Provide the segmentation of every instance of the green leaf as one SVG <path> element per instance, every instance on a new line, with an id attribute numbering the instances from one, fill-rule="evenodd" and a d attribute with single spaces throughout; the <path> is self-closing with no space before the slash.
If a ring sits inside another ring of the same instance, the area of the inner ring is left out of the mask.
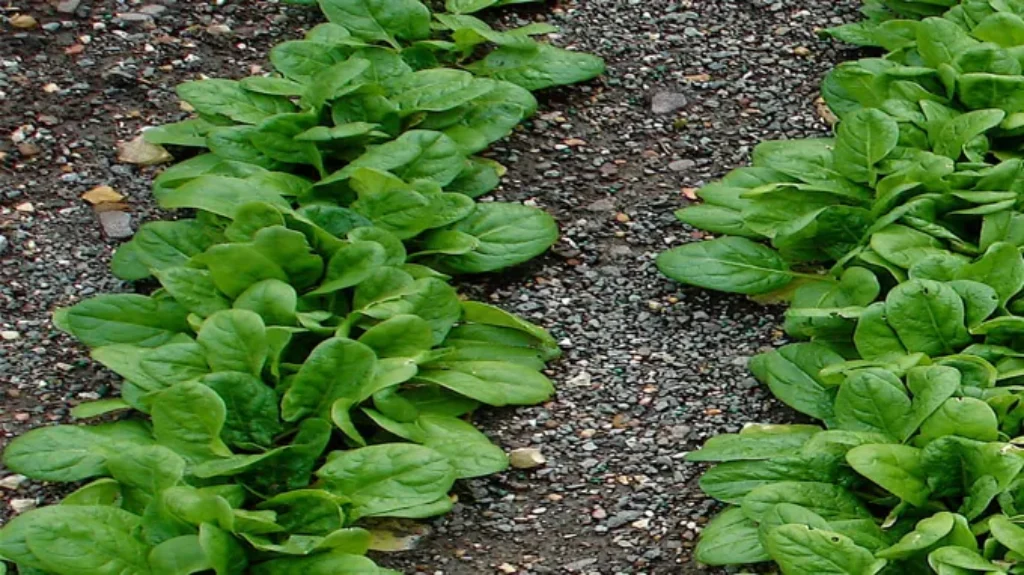
<path id="1" fill-rule="evenodd" d="M 244 124 L 257 124 L 276 114 L 294 112 L 294 106 L 287 98 L 256 93 L 245 90 L 236 81 L 220 79 L 207 79 L 209 80 L 192 81 L 179 84 L 176 89 L 179 97 L 187 102 L 199 113 L 214 116 L 223 116 Z"/>
<path id="2" fill-rule="evenodd" d="M 189 311 L 202 317 L 206 317 L 223 310 L 230 309 L 231 302 L 218 291 L 211 274 L 207 271 L 195 268 L 183 266 L 173 266 L 154 271 L 154 274 L 165 290 L 179 303 Z"/>
<path id="3" fill-rule="evenodd" d="M 290 204 L 282 197 L 278 191 L 268 186 L 254 186 L 252 182 L 243 179 L 213 175 L 202 175 L 178 187 L 171 189 L 158 188 L 154 190 L 161 207 L 168 209 L 193 208 L 207 211 L 225 217 L 234 218 L 242 206 L 254 202 L 264 202 L 284 210 L 290 210 Z"/>
<path id="4" fill-rule="evenodd" d="M 558 227 L 554 219 L 543 210 L 518 204 L 494 202 L 479 204 L 469 216 L 448 227 L 445 231 L 455 231 L 477 238 L 477 246 L 470 252 L 458 255 L 442 255 L 436 257 L 436 264 L 444 271 L 452 273 L 484 273 L 518 265 L 541 254 L 558 240 Z"/>
<path id="5" fill-rule="evenodd" d="M 889 324 L 886 315 L 886 306 L 884 302 L 876 302 L 867 307 L 858 319 L 854 335 L 854 341 L 857 351 L 862 358 L 870 360 L 906 354 L 907 351 L 896 333 Z"/>
<path id="6" fill-rule="evenodd" d="M 921 463 L 921 454 L 919 449 L 903 445 L 863 445 L 851 449 L 846 456 L 847 461 L 856 471 L 900 498 L 917 506 L 923 506 L 927 503 L 930 493 Z"/>
<path id="7" fill-rule="evenodd" d="M 254 566 L 251 571 L 252 575 L 331 575 L 348 574 L 371 575 L 392 575 L 393 572 L 379 568 L 369 559 L 361 555 L 356 555 L 338 551 L 334 552 L 321 553 L 307 557 L 294 557 L 273 559 Z"/>
<path id="8" fill-rule="evenodd" d="M 275 69 L 288 78 L 302 84 L 309 84 L 317 73 L 347 58 L 347 51 L 319 41 L 297 40 L 291 40 L 276 45 L 269 51 L 269 59 Z M 311 30 L 310 35 L 315 31 Z"/>
<path id="9" fill-rule="evenodd" d="M 543 374 L 517 364 L 498 361 L 464 361 L 447 364 L 448 369 L 422 369 L 415 380 L 440 385 L 465 396 L 493 406 L 518 405 L 529 405 L 546 401 L 554 392 L 554 386 Z"/>
<path id="10" fill-rule="evenodd" d="M 887 157 L 897 145 L 899 137 L 899 127 L 896 121 L 887 114 L 879 110 L 869 108 L 865 108 L 846 115 L 843 119 L 838 128 L 834 158 L 835 169 L 852 181 L 864 183 L 873 183 L 878 175 L 874 166 Z"/>
<path id="11" fill-rule="evenodd" d="M 206 135 L 215 125 L 200 118 L 195 118 L 162 125 L 143 130 L 143 137 L 147 143 L 158 145 L 172 145 L 196 147 L 206 147 Z"/>
<path id="12" fill-rule="evenodd" d="M 840 486 L 829 483 L 782 481 L 768 484 L 754 489 L 744 498 L 742 507 L 747 517 L 757 521 L 775 505 L 781 503 L 791 503 L 805 507 L 829 521 L 850 519 L 871 518 L 870 514 L 861 501 L 851 492 Z"/>
<path id="13" fill-rule="evenodd" d="M 849 538 L 837 533 L 797 524 L 781 525 L 768 532 L 764 542 L 765 548 L 770 556 L 778 563 L 783 572 L 792 575 L 872 575 L 881 571 L 886 562 L 882 560 L 876 560 L 870 551 L 857 545 Z"/>
<path id="14" fill-rule="evenodd" d="M 683 245 L 659 254 L 656 262 L 660 271 L 674 280 L 713 290 L 752 295 L 772 292 L 782 288 L 792 281 L 794 275 L 779 254 L 770 248 L 741 237 L 728 237 Z"/>
<path id="15" fill-rule="evenodd" d="M 587 81 L 605 73 L 605 62 L 600 58 L 590 54 L 572 52 L 546 44 L 534 43 L 523 46 L 502 46 L 488 54 L 485 58 L 466 66 L 469 71 L 481 76 L 485 76 L 513 83 L 531 91 L 536 91 L 556 86 L 573 84 Z"/>
<path id="16" fill-rule="evenodd" d="M 964 147 L 974 138 L 999 125 L 1007 114 L 1002 110 L 976 110 L 959 115 L 945 123 L 939 132 L 935 145 L 935 153 L 957 160 L 962 155 Z"/>
<path id="17" fill-rule="evenodd" d="M 947 285 L 929 280 L 910 280 L 894 288 L 886 298 L 886 318 L 908 351 L 912 353 L 919 352 L 934 356 L 953 353 L 971 341 L 965 325 L 964 303 L 953 289 Z"/>
<path id="18" fill-rule="evenodd" d="M 261 373 L 268 354 L 268 347 L 264 324 L 261 317 L 252 311 L 237 309 L 218 312 L 204 321 L 196 339 L 206 352 L 207 360 L 214 371 L 232 371 L 248 373 L 257 376 Z"/>
<path id="19" fill-rule="evenodd" d="M 118 422 L 120 423 L 88 427 L 64 425 L 34 429 L 13 440 L 3 453 L 3 463 L 11 470 L 39 480 L 66 482 L 77 481 L 107 474 L 106 461 L 120 451 L 139 445 L 153 444 L 153 440 L 144 426 L 136 422 Z"/>
<path id="20" fill-rule="evenodd" d="M 208 386 L 218 394 L 226 407 L 226 419 L 220 436 L 229 444 L 244 449 L 250 449 L 254 446 L 268 448 L 272 446 L 276 436 L 284 430 L 279 418 L 278 397 L 274 390 L 267 386 L 258 378 L 246 373 L 232 372 L 218 372 L 203 377 L 200 382 Z"/>
<path id="21" fill-rule="evenodd" d="M 72 307 L 58 310 L 54 317 L 54 324 L 62 330 L 73 335 L 90 347 L 98 347 L 115 344 L 126 343 L 146 347 L 155 347 L 171 341 L 180 334 L 188 331 L 187 310 L 171 299 L 158 299 L 132 294 L 105 294 L 81 302 Z"/>
<path id="22" fill-rule="evenodd" d="M 911 401 L 904 390 L 902 382 L 889 372 L 879 369 L 857 371 L 849 376 L 840 388 L 835 404 L 835 421 L 843 429 L 883 433 L 895 440 L 903 440 L 906 419 L 911 415 Z"/>
<path id="23" fill-rule="evenodd" d="M 122 491 L 120 483 L 113 479 L 102 478 L 85 485 L 69 494 L 61 501 L 60 505 L 95 506 L 121 507 L 122 499 Z"/>
<path id="24" fill-rule="evenodd" d="M 827 421 L 832 419 L 833 415 L 834 394 L 819 373 L 825 367 L 844 361 L 842 357 L 823 345 L 812 343 L 789 344 L 771 352 L 755 356 L 750 363 L 750 369 L 761 382 L 765 383 L 776 397 L 794 409 L 818 419 Z"/>
<path id="25" fill-rule="evenodd" d="M 76 419 L 88 419 L 97 417 L 111 413 L 128 409 L 132 407 L 121 398 L 118 398 L 96 400 L 80 404 L 70 410 L 71 416 Z"/>
<path id="26" fill-rule="evenodd" d="M 355 398 L 362 382 L 371 375 L 376 359 L 372 349 L 361 343 L 345 338 L 330 338 L 317 345 L 303 364 L 283 398 L 281 406 L 282 417 L 287 421 L 295 421 L 307 415 L 327 414 L 336 400 L 344 397 Z"/>
<path id="27" fill-rule="evenodd" d="M 112 271 L 117 277 L 127 280 L 138 280 L 149 276 L 151 271 L 186 264 L 190 258 L 201 253 L 219 240 L 219 235 L 209 227 L 195 220 L 179 220 L 150 222 L 142 225 L 131 240 L 118 248 L 111 262 Z"/>
<path id="28" fill-rule="evenodd" d="M 322 180 L 318 185 L 324 185 L 349 179 L 358 168 L 370 168 L 391 172 L 403 180 L 430 179 L 443 186 L 447 185 L 460 174 L 464 166 L 465 156 L 454 141 L 443 133 L 425 130 L 409 130 L 391 142 L 371 147 L 362 155 L 353 160 L 345 167 Z"/>
<path id="29" fill-rule="evenodd" d="M 265 325 L 292 326 L 296 324 L 296 312 L 298 304 L 298 295 L 292 286 L 279 280 L 269 279 L 253 284 L 238 296 L 232 307 L 237 310 L 247 310 L 255 313 L 261 317 Z"/>
<path id="30" fill-rule="evenodd" d="M 953 435 L 983 441 L 996 441 L 999 435 L 997 415 L 987 403 L 979 399 L 968 397 L 946 399 L 938 409 L 922 422 L 919 441 L 926 442 L 932 439 Z"/>
<path id="31" fill-rule="evenodd" d="M 370 66 L 370 61 L 360 58 L 353 57 L 327 67 L 316 73 L 306 88 L 302 101 L 304 107 L 320 110 L 327 102 L 340 98 L 361 88 L 364 84 L 361 80 L 364 73 Z M 303 129 L 295 131 L 289 135 L 294 136 L 303 133 L 317 125 L 317 117 L 313 116 L 309 121 L 303 122 Z"/>
<path id="32" fill-rule="evenodd" d="M 430 12 L 428 8 L 416 0 L 320 0 L 320 7 L 330 22 L 343 26 L 356 38 L 372 42 L 383 41 L 397 49 L 401 47 L 395 39 L 412 40 L 420 40 L 430 37 Z"/>
<path id="33" fill-rule="evenodd" d="M 402 77 L 391 86 L 391 100 L 398 105 L 403 116 L 419 112 L 440 112 L 456 108 L 493 90 L 495 86 L 488 81 L 476 79 L 470 72 L 446 68 L 434 68 L 416 72 Z"/>
<path id="34" fill-rule="evenodd" d="M 989 246 L 984 255 L 975 262 L 962 268 L 958 274 L 958 279 L 967 279 L 983 283 L 993 288 L 999 296 L 999 305 L 1004 305 L 1024 287 L 1024 260 L 1015 245 L 1003 242 L 996 242 Z"/>
<path id="35" fill-rule="evenodd" d="M 447 457 L 427 447 L 407 444 L 385 444 L 334 453 L 316 474 L 324 483 L 327 490 L 343 495 L 349 499 L 353 506 L 351 513 L 353 518 L 386 515 L 404 508 L 433 502 L 447 494 L 455 479 L 455 472 Z"/>
<path id="36" fill-rule="evenodd" d="M 799 455 L 755 461 L 733 461 L 719 464 L 707 471 L 700 479 L 701 490 L 711 497 L 729 503 L 739 504 L 748 493 L 761 486 L 780 481 L 839 482 L 849 475 L 842 470 L 842 457 L 831 454 L 817 454 L 815 455 Z"/>
<path id="37" fill-rule="evenodd" d="M 725 434 L 712 437 L 697 451 L 691 452 L 686 456 L 687 461 L 726 461 L 759 460 L 796 454 L 809 439 L 822 431 L 820 427 L 808 425 L 761 425 L 749 427 L 739 434 Z"/>
<path id="38" fill-rule="evenodd" d="M 933 68 L 938 68 L 940 64 L 951 64 L 955 62 L 957 55 L 978 42 L 966 33 L 966 31 L 951 21 L 941 18 L 925 18 L 917 28 L 917 47 L 926 66 Z"/>
<path id="39" fill-rule="evenodd" d="M 153 435 L 160 444 L 170 448 L 190 461 L 199 462 L 218 457 L 225 457 L 232 454 L 219 437 L 225 421 L 226 411 L 224 401 L 211 389 L 203 384 L 192 382 L 184 382 L 171 387 L 159 393 L 155 398 L 152 405 Z"/>
<path id="40" fill-rule="evenodd" d="M 695 558 L 702 563 L 709 565 L 736 565 L 768 561 L 770 557 L 761 545 L 756 524 L 746 516 L 740 508 L 730 507 L 713 518 L 703 530 L 695 552 Z"/>
<path id="41" fill-rule="evenodd" d="M 105 506 L 60 506 L 33 511 L 15 519 L 31 525 L 21 528 L 25 534 L 25 544 L 29 552 L 37 558 L 45 571 L 61 575 L 118 575 L 125 573 L 148 575 L 153 573 L 147 560 L 148 545 L 139 538 L 141 522 L 139 517 L 117 508 Z"/>

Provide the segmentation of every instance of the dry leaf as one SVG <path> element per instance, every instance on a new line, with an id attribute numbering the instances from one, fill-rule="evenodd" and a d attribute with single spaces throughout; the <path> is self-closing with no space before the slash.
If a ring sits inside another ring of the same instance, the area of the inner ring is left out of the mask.
<path id="1" fill-rule="evenodd" d="M 429 526 L 412 520 L 404 519 L 374 520 L 367 525 L 371 535 L 370 549 L 385 552 L 409 551 L 416 548 L 422 540 L 430 535 L 432 531 Z"/>
<path id="2" fill-rule="evenodd" d="M 118 145 L 118 161 L 140 165 L 154 165 L 172 161 L 173 158 L 169 152 L 161 146 L 152 144 L 145 141 L 143 136 L 141 135 L 128 142 L 124 142 Z"/>
<path id="3" fill-rule="evenodd" d="M 84 193 L 81 198 L 94 205 L 119 202 L 125 197 L 109 186 L 98 186 Z"/>

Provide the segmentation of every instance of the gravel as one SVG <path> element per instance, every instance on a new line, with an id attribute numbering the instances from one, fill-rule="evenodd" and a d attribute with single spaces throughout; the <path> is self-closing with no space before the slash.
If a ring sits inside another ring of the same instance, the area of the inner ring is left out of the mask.
<path id="1" fill-rule="evenodd" d="M 737 298 L 679 286 L 657 274 L 652 259 L 665 248 L 704 237 L 671 217 L 695 188 L 746 162 L 757 141 L 827 134 L 814 105 L 822 72 L 849 57 L 816 37 L 814 30 L 853 19 L 855 2 L 731 0 L 565 0 L 553 6 L 522 5 L 488 14 L 510 26 L 545 19 L 562 28 L 554 43 L 603 55 L 609 62 L 608 75 L 598 82 L 543 94 L 540 114 L 489 154 L 510 168 L 497 199 L 530 202 L 556 215 L 564 236 L 549 255 L 501 276 L 474 278 L 462 287 L 467 294 L 508 308 L 551 329 L 566 353 L 550 370 L 560 394 L 544 406 L 479 412 L 476 423 L 505 449 L 538 448 L 547 464 L 460 483 L 455 512 L 431 523 L 434 533 L 412 551 L 377 558 L 406 574 L 552 573 L 619 574 L 702 572 L 690 558 L 700 529 L 719 507 L 700 493 L 696 481 L 703 468 L 681 458 L 714 434 L 738 431 L 747 421 L 786 421 L 790 416 L 749 376 L 747 358 L 783 341 L 777 311 Z M 267 2 L 222 4 L 167 0 L 150 4 L 98 0 L 62 3 L 73 15 L 40 4 L 25 13 L 40 22 L 34 29 L 6 28 L 0 48 L 0 97 L 9 107 L 0 118 L 0 321 L 0 365 L 6 397 L 0 408 L 4 442 L 34 426 L 67 420 L 70 405 L 116 392 L 115 377 L 91 363 L 84 348 L 52 328 L 51 310 L 101 292 L 131 289 L 111 276 L 106 265 L 119 240 L 105 237 L 97 213 L 79 196 L 104 184 L 125 195 L 123 211 L 134 225 L 160 216 L 148 191 L 154 168 L 117 163 L 116 143 L 133 140 L 141 128 L 184 117 L 172 92 L 175 84 L 198 75 L 238 76 L 260 68 L 269 45 L 296 36 L 313 22 L 311 11 Z M 50 503 L 63 492 L 60 486 L 0 479 L 6 518 L 13 506 Z"/>

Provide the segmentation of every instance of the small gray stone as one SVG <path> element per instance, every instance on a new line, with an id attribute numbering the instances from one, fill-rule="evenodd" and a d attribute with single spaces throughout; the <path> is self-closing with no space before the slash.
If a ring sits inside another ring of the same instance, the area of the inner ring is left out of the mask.
<path id="1" fill-rule="evenodd" d="M 613 201 L 609 199 L 605 198 L 604 199 L 600 199 L 593 202 L 587 206 L 587 211 L 600 212 L 604 212 L 611 211 L 615 210 L 615 205 Z"/>
<path id="2" fill-rule="evenodd" d="M 678 172 L 686 171 L 692 169 L 697 164 L 692 160 L 686 159 L 682 159 L 671 162 L 668 167 L 671 171 Z"/>
<path id="3" fill-rule="evenodd" d="M 80 4 L 82 0 L 61 0 L 57 6 L 57 12 L 65 14 L 72 14 L 76 11 Z"/>
<path id="4" fill-rule="evenodd" d="M 626 511 L 615 514 L 607 522 L 607 527 L 611 529 L 615 529 L 638 519 L 643 515 L 641 511 Z"/>
<path id="5" fill-rule="evenodd" d="M 682 94 L 674 92 L 662 91 L 653 95 L 652 102 L 652 111 L 657 114 L 665 114 L 673 112 L 686 105 L 687 101 L 686 97 Z"/>
<path id="6" fill-rule="evenodd" d="M 115 211 L 108 211 L 99 213 L 99 219 L 104 231 L 105 235 L 110 238 L 127 238 L 132 236 L 133 232 L 131 226 L 131 216 L 125 212 Z"/>
<path id="7" fill-rule="evenodd" d="M 3 255 L 6 251 L 9 243 L 6 237 L 1 235 L 0 236 L 0 255 Z"/>
<path id="8" fill-rule="evenodd" d="M 138 12 L 155 17 L 157 17 L 164 13 L 168 7 L 156 4 L 152 4 L 150 5 L 146 5 L 140 8 L 139 8 Z"/>
<path id="9" fill-rule="evenodd" d="M 121 20 L 128 23 L 140 23 L 152 21 L 153 17 L 151 15 L 137 12 L 128 12 L 124 13 L 118 13 L 117 17 Z"/>
<path id="10" fill-rule="evenodd" d="M 574 571 L 581 571 L 586 568 L 597 563 L 599 559 L 593 558 L 586 558 L 562 565 L 563 569 L 571 572 Z"/>

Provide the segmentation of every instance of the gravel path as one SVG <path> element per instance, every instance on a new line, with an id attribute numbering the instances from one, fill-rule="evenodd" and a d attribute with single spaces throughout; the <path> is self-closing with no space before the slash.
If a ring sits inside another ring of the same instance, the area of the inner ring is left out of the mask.
<path id="1" fill-rule="evenodd" d="M 552 329 L 567 353 L 552 372 L 560 394 L 545 406 L 478 414 L 483 429 L 505 448 L 538 447 L 549 461 L 545 467 L 461 483 L 456 511 L 433 524 L 434 533 L 413 552 L 387 556 L 381 561 L 406 573 L 480 574 L 491 573 L 699 573 L 689 556 L 700 529 L 715 509 L 695 485 L 701 469 L 680 459 L 710 435 L 737 430 L 747 421 L 784 421 L 789 415 L 749 376 L 744 362 L 759 349 L 783 342 L 775 311 L 738 299 L 680 287 L 657 274 L 652 258 L 669 245 L 700 238 L 670 215 L 694 188 L 745 162 L 753 145 L 763 139 L 823 134 L 827 129 L 814 110 L 821 73 L 850 56 L 836 53 L 813 30 L 852 19 L 854 1 L 760 0 L 565 0 L 556 4 L 502 12 L 508 23 L 545 17 L 563 29 L 556 43 L 598 53 L 609 61 L 609 75 L 596 83 L 542 96 L 542 113 L 491 155 L 509 167 L 500 198 L 533 201 L 559 217 L 564 237 L 551 254 L 508 275 L 473 280 L 463 291 L 514 310 Z M 6 396 L 0 407 L 3 442 L 31 427 L 65 419 L 70 404 L 114 392 L 114 377 L 90 364 L 84 349 L 54 330 L 48 319 L 52 309 L 98 292 L 129 289 L 107 272 L 109 256 L 120 240 L 108 238 L 81 193 L 106 184 L 123 194 L 134 225 L 157 216 L 148 190 L 153 171 L 117 163 L 115 144 L 150 126 L 181 117 L 172 86 L 197 75 L 238 76 L 261 64 L 268 47 L 309 27 L 311 11 L 266 2 L 212 3 L 182 0 L 151 4 L 83 0 L 67 14 L 45 3 L 21 0 L 20 11 L 35 17 L 43 29 L 19 30 L 0 22 L 0 102 L 0 314 L 0 378 Z M 54 501 L 59 487 L 0 480 L 5 495 L 4 518 L 17 506 Z"/>

